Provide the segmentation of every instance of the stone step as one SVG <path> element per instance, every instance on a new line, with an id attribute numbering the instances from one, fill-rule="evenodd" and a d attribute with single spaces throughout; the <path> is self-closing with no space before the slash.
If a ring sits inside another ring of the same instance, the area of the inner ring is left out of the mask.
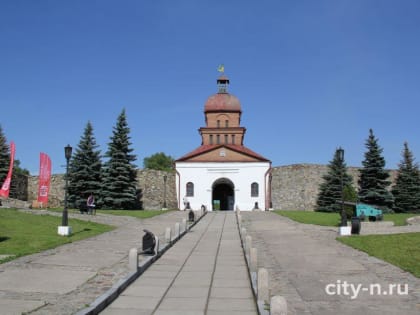
<path id="1" fill-rule="evenodd" d="M 392 221 L 377 221 L 373 222 L 367 221 L 362 221 L 362 228 L 377 228 L 386 227 L 390 227 L 394 226 L 394 222 Z"/>

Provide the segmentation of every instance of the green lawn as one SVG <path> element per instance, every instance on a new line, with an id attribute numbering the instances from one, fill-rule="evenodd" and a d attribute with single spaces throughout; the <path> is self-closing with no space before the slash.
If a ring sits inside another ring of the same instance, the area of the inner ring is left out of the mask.
<path id="1" fill-rule="evenodd" d="M 113 215 L 126 216 L 131 216 L 137 218 L 144 219 L 149 218 L 166 213 L 172 210 L 97 210 L 96 213 Z M 75 213 L 79 214 L 80 212 L 79 210 L 75 209 L 69 209 L 68 212 L 71 213 Z M 57 212 L 61 212 L 64 210 L 62 209 L 57 209 L 53 208 L 55 209 L 49 209 L 47 210 Z"/>
<path id="2" fill-rule="evenodd" d="M 379 235 L 372 235 L 345 237 L 338 237 L 337 240 L 345 244 L 388 262 L 401 268 L 402 269 L 411 273 L 420 279 L 420 233 L 405 233 L 403 234 Z"/>
<path id="3" fill-rule="evenodd" d="M 302 223 L 308 224 L 312 224 L 326 226 L 338 226 L 340 221 L 340 217 L 338 213 L 329 213 L 323 212 L 305 211 L 283 210 L 278 210 L 274 212 L 276 213 L 285 216 L 295 221 Z M 403 214 L 399 213 L 397 214 L 385 214 L 383 220 L 386 221 L 393 221 L 395 225 L 406 225 L 406 219 L 415 216 L 419 214 Z"/>
<path id="4" fill-rule="evenodd" d="M 59 236 L 57 233 L 58 226 L 61 225 L 61 217 L 46 215 L 36 215 L 20 212 L 14 209 L 0 209 L 0 255 L 14 255 L 0 261 L 0 263 L 22 256 L 31 254 L 56 247 L 63 244 L 76 241 L 109 231 L 114 229 L 114 227 L 101 224 L 73 219 L 69 219 L 69 224 L 72 228 L 73 234 L 68 237 Z"/>
<path id="5" fill-rule="evenodd" d="M 159 215 L 166 213 L 172 210 L 98 210 L 97 213 L 107 214 L 125 216 L 130 216 L 142 219 L 150 218 Z"/>
<path id="6" fill-rule="evenodd" d="M 306 224 L 312 224 L 326 226 L 338 226 L 340 218 L 338 214 L 336 213 L 317 212 L 311 211 L 305 211 L 283 210 L 273 211 L 278 214 L 289 218 L 295 221 Z"/>

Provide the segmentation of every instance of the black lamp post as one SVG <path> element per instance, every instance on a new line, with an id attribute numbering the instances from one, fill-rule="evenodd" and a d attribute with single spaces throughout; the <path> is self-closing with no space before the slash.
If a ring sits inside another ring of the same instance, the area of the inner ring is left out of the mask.
<path id="1" fill-rule="evenodd" d="M 344 207 L 344 195 L 343 176 L 344 175 L 343 172 L 344 155 L 344 151 L 341 147 L 337 150 L 338 154 L 338 158 L 340 162 L 341 170 L 340 174 L 341 176 L 341 221 L 340 226 L 347 226 L 347 216 Z"/>
<path id="2" fill-rule="evenodd" d="M 163 208 L 166 209 L 167 209 L 166 197 L 167 189 L 167 175 L 165 175 L 163 176 L 164 182 L 164 197 Z"/>
<path id="3" fill-rule="evenodd" d="M 72 153 L 72 147 L 69 145 L 68 145 L 63 149 L 65 150 L 66 166 L 66 175 L 65 186 L 65 190 L 64 207 L 62 217 L 62 226 L 68 226 L 68 208 L 67 210 L 68 204 L 67 206 L 68 198 L 68 175 L 69 161 L 71 157 Z"/>

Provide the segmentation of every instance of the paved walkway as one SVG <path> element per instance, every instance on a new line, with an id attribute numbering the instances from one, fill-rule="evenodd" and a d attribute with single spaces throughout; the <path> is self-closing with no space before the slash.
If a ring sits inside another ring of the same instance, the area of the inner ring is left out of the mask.
<path id="1" fill-rule="evenodd" d="M 113 231 L 37 254 L 26 256 L 4 264 L 0 264 L 0 314 L 4 315 L 28 313 L 32 314 L 58 314 L 62 315 L 73 314 L 88 305 L 105 292 L 114 284 L 128 274 L 128 251 L 134 247 L 141 248 L 143 229 L 148 229 L 163 239 L 166 227 L 173 227 L 176 222 L 180 222 L 186 217 L 186 213 L 182 211 L 174 211 L 145 220 L 141 220 L 130 217 L 99 215 L 93 216 L 88 215 L 70 214 L 69 226 L 73 217 L 113 225 L 119 227 Z M 31 212 L 39 214 L 46 212 L 37 210 Z M 62 215 L 58 213 L 49 213 L 53 215 Z"/>
<path id="2" fill-rule="evenodd" d="M 337 228 L 301 224 L 270 212 L 241 212 L 244 226 L 253 239 L 253 245 L 258 251 L 258 265 L 269 270 L 271 295 L 281 295 L 286 297 L 290 309 L 289 314 L 309 315 L 352 314 L 386 315 L 404 314 L 409 315 L 420 314 L 420 279 L 392 265 L 353 249 L 336 241 Z M 405 284 L 408 288 L 408 294 L 398 295 L 396 286 L 391 294 L 389 285 L 400 284 L 400 292 L 405 293 Z M 374 287 L 370 295 L 370 284 L 379 285 L 382 294 L 378 294 L 378 286 Z M 352 290 L 351 285 L 356 289 L 360 285 L 360 291 L 358 295 Z M 407 232 L 413 228 L 406 228 Z"/>
<path id="3" fill-rule="evenodd" d="M 258 266 L 267 268 L 270 276 L 271 295 L 282 295 L 286 297 L 290 308 L 289 314 L 311 314 L 315 315 L 344 314 L 407 314 L 420 314 L 420 280 L 396 267 L 346 246 L 336 241 L 337 232 L 335 228 L 303 225 L 269 212 L 242 212 L 243 223 L 253 238 L 253 246 L 258 248 Z M 101 314 L 203 315 L 243 314 L 249 315 L 257 313 L 238 233 L 234 212 L 209 212 L 197 225 L 172 247 L 110 305 Z M 140 247 L 144 227 L 164 239 L 165 228 L 181 221 L 187 214 L 182 211 L 176 211 L 145 220 L 123 217 L 101 215 L 93 216 L 72 214 L 70 216 L 118 226 L 116 230 L 88 239 L 37 254 L 28 256 L 0 265 L 0 311 L 2 315 L 29 313 L 46 315 L 55 314 L 73 314 L 87 306 L 128 273 L 128 250 L 133 247 Z M 371 294 L 362 290 L 354 299 L 354 292 L 348 288 L 349 294 L 344 294 L 344 281 L 350 285 L 362 285 L 365 289 L 371 284 L 381 284 L 382 293 L 391 284 L 408 285 L 408 293 L 403 295 L 393 294 Z M 343 294 L 327 294 L 326 285 L 334 284 L 329 292 L 338 293 L 339 287 Z"/>
<path id="4" fill-rule="evenodd" d="M 209 212 L 196 226 L 171 248 L 109 306 L 100 314 L 109 315 L 117 314 L 156 315 L 228 315 L 253 315 L 257 314 L 256 306 L 252 292 L 242 249 L 234 212 Z"/>

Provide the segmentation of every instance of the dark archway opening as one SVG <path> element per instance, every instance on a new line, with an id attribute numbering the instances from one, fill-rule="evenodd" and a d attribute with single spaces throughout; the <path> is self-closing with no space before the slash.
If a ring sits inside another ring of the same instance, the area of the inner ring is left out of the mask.
<path id="1" fill-rule="evenodd" d="M 233 210 L 234 204 L 234 186 L 232 182 L 225 178 L 223 178 L 216 181 L 213 185 L 212 202 L 213 206 L 213 210 Z"/>

